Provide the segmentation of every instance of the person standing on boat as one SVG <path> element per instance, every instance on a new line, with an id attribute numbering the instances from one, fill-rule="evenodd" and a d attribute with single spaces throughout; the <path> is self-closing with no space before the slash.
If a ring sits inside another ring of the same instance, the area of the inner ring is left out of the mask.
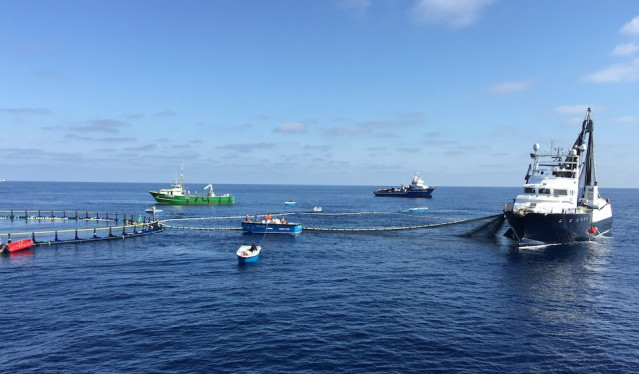
<path id="1" fill-rule="evenodd" d="M 249 215 L 246 215 L 245 220 L 246 222 L 250 222 L 250 220 Z"/>

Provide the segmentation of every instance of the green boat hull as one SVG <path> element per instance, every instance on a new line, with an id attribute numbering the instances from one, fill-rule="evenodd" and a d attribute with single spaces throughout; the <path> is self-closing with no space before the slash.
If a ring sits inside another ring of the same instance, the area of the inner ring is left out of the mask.
<path id="1" fill-rule="evenodd" d="M 234 196 L 229 195 L 227 196 L 171 196 L 155 192 L 151 192 L 151 194 L 158 204 L 171 205 L 230 205 L 234 204 L 235 200 Z"/>

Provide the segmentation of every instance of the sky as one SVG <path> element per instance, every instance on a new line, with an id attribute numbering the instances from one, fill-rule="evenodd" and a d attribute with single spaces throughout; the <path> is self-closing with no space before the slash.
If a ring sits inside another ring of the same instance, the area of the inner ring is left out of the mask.
<path id="1" fill-rule="evenodd" d="M 149 182 L 167 188 L 183 167 L 186 183 L 396 186 L 409 183 L 414 172 L 420 172 L 427 184 L 437 186 L 522 186 L 535 142 L 543 149 L 572 147 L 588 107 L 592 107 L 599 185 L 603 188 L 639 188 L 639 2 L 632 0 L 550 0 L 528 1 L 492 0 L 69 0 L 0 0 L 0 179 L 14 181 Z"/>

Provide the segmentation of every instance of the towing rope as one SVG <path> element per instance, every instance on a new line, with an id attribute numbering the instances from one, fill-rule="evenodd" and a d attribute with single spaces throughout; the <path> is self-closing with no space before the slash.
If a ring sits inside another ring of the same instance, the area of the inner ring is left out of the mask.
<path id="1" fill-rule="evenodd" d="M 504 215 L 500 214 L 498 215 L 494 215 L 476 218 L 457 220 L 446 222 L 429 224 L 398 227 L 367 228 L 327 228 L 305 227 L 302 230 L 313 231 L 336 232 L 354 232 L 387 231 L 413 230 L 418 229 L 425 229 L 432 228 L 455 225 L 479 221 L 499 218 Z"/>

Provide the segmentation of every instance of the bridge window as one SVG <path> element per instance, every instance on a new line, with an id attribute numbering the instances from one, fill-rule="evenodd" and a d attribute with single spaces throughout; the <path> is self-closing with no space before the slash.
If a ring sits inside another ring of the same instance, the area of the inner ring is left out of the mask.
<path id="1" fill-rule="evenodd" d="M 525 193 L 528 194 L 535 194 L 535 188 L 531 187 L 525 187 L 524 190 Z"/>
<path id="2" fill-rule="evenodd" d="M 540 188 L 539 190 L 539 194 L 550 195 L 550 189 L 544 188 Z"/>
<path id="3" fill-rule="evenodd" d="M 554 195 L 557 196 L 566 196 L 568 195 L 568 191 L 566 190 L 554 190 Z"/>

